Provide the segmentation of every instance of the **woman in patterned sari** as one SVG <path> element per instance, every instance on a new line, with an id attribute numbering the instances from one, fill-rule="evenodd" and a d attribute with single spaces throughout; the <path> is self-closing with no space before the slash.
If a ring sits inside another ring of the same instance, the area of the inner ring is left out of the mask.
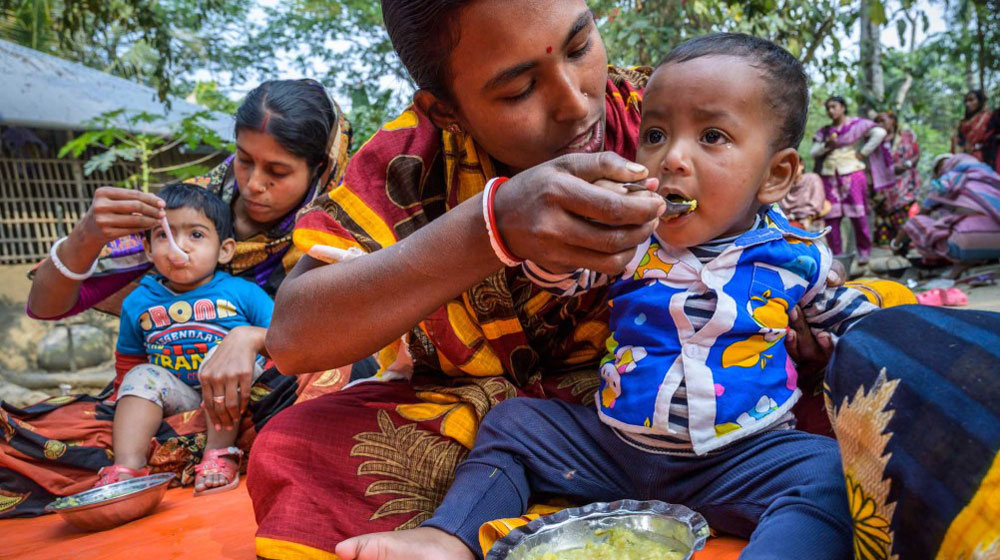
<path id="1" fill-rule="evenodd" d="M 257 283 L 272 293 L 301 255 L 291 244 L 295 212 L 341 177 L 347 159 L 351 137 L 350 129 L 338 107 L 319 83 L 311 80 L 265 82 L 249 94 L 236 114 L 237 153 L 206 176 L 193 181 L 220 194 L 233 208 L 239 241 L 231 272 Z M 97 398 L 84 395 L 58 397 L 21 410 L 0 402 L 0 517 L 37 515 L 52 498 L 91 488 L 99 468 L 110 464 L 112 409 L 101 400 L 112 395 L 115 385 Z M 28 306 L 28 315 L 53 319 L 77 313 L 113 296 L 150 267 L 142 250 L 142 231 L 156 221 L 158 197 L 127 189 L 101 188 L 86 216 L 55 252 L 63 265 L 71 271 L 97 270 L 84 282 L 66 277 L 48 259 L 36 271 Z M 353 372 L 359 376 L 375 371 L 369 359 L 352 368 L 324 371 L 300 378 L 283 376 L 273 369 L 264 373 L 247 393 L 233 399 L 230 406 L 207 407 L 225 426 L 236 420 L 241 424 L 239 446 L 248 450 L 256 431 L 274 414 L 291 403 L 342 387 Z M 193 480 L 193 471 L 205 442 L 204 414 L 183 413 L 165 419 L 151 445 L 150 465 L 155 472 L 176 471 L 185 485 Z M 216 394 L 233 393 L 241 377 L 253 374 L 236 348 L 245 348 L 230 336 L 219 345 L 214 358 L 203 365 L 199 373 L 203 387 L 214 386 Z M 206 402 L 214 403 L 206 387 Z"/>
<path id="2" fill-rule="evenodd" d="M 595 181 L 642 181 L 648 170 L 634 164 L 645 72 L 609 68 L 593 16 L 583 0 L 443 1 L 382 0 L 383 15 L 395 49 L 420 88 L 411 107 L 386 125 L 353 156 L 342 184 L 312 204 L 300 217 L 293 238 L 299 248 L 312 254 L 364 254 L 329 266 L 306 256 L 292 272 L 278 294 L 267 346 L 282 371 L 306 371 L 349 362 L 383 347 L 384 381 L 361 383 L 286 410 L 270 422 L 251 454 L 248 483 L 258 522 L 257 549 L 260 558 L 333 558 L 336 545 L 347 537 L 378 531 L 416 527 L 430 516 L 452 482 L 455 468 L 472 446 L 479 421 L 497 402 L 520 395 L 591 402 L 598 383 L 596 371 L 608 333 L 606 295 L 601 289 L 575 297 L 557 297 L 534 286 L 512 262 L 525 257 L 556 271 L 582 266 L 609 272 L 621 270 L 662 213 L 662 199 Z M 488 179 L 511 175 L 485 204 L 483 191 Z"/>
<path id="3" fill-rule="evenodd" d="M 879 245 L 888 246 L 897 235 L 907 220 L 910 206 L 915 202 L 920 189 L 921 181 L 917 166 L 920 156 L 920 150 L 915 133 L 908 129 L 900 129 L 897 116 L 893 113 L 882 113 L 874 120 L 888 132 L 883 143 L 884 147 L 891 152 L 893 160 L 892 170 L 896 177 L 895 183 L 876 193 L 875 218 L 875 242 Z"/>

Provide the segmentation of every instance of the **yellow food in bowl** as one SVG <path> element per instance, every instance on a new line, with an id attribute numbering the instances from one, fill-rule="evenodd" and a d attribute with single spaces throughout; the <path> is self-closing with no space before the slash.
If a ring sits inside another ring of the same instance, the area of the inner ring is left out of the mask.
<path id="1" fill-rule="evenodd" d="M 621 528 L 595 530 L 595 537 L 607 537 L 597 541 L 588 542 L 582 547 L 554 552 L 546 552 L 529 556 L 527 560 L 681 560 L 687 555 L 687 551 L 682 551 L 665 543 L 642 536 L 628 529 Z"/>

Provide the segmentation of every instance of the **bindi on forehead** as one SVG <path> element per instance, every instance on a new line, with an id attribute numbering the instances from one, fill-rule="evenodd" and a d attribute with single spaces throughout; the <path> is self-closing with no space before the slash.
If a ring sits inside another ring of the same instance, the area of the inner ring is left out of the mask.
<path id="1" fill-rule="evenodd" d="M 551 54 L 553 50 L 553 47 L 551 46 L 547 46 L 546 51 L 547 54 Z"/>

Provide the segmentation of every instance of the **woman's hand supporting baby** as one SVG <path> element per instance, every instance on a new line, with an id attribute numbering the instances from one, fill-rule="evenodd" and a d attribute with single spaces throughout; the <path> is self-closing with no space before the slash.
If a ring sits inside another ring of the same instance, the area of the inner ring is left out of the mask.
<path id="1" fill-rule="evenodd" d="M 223 429 L 230 430 L 237 428 L 242 414 L 246 407 L 249 398 L 257 355 L 265 352 L 264 343 L 267 329 L 251 326 L 234 327 L 216 348 L 214 352 L 202 365 L 199 371 L 203 400 L 203 407 L 216 431 Z M 215 396 L 221 396 L 225 399 L 217 402 Z"/>
<path id="2" fill-rule="evenodd" d="M 789 356 L 796 365 L 801 386 L 815 386 L 816 382 L 822 383 L 822 378 L 833 352 L 833 339 L 829 333 L 824 332 L 814 335 L 806 321 L 801 308 L 796 305 L 789 314 L 789 330 L 787 334 L 785 343 Z M 844 285 L 847 276 L 844 268 L 836 259 L 832 265 L 827 277 L 826 287 L 835 288 Z"/>

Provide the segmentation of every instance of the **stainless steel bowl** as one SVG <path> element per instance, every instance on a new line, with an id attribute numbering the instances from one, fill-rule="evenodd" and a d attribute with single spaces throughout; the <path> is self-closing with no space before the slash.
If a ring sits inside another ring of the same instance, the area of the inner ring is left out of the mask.
<path id="1" fill-rule="evenodd" d="M 130 479 L 87 490 L 76 494 L 59 498 L 47 505 L 44 511 L 57 513 L 74 526 L 87 531 L 100 531 L 112 528 L 149 514 L 159 505 L 169 484 L 176 476 L 172 473 L 160 473 Z"/>
<path id="2" fill-rule="evenodd" d="M 538 518 L 523 526 L 515 529 L 494 544 L 485 560 L 525 560 L 530 555 L 567 550 L 582 547 L 588 542 L 600 542 L 600 537 L 595 535 L 596 530 L 617 527 L 629 529 L 641 537 L 671 545 L 672 548 L 687 552 L 683 560 L 688 560 L 694 552 L 702 548 L 709 534 L 708 524 L 701 515 L 684 506 L 655 501 L 622 500 L 609 503 L 596 503 L 577 508 L 571 508 Z"/>

